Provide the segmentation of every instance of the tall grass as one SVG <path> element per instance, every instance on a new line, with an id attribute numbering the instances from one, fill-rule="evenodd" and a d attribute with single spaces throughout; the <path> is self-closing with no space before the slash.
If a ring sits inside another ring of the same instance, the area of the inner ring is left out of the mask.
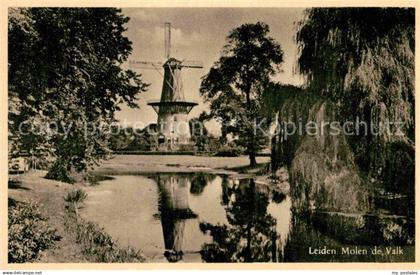
<path id="1" fill-rule="evenodd" d="M 66 202 L 71 203 L 77 203 L 75 204 L 81 203 L 86 199 L 87 195 L 87 193 L 82 189 L 74 189 L 70 191 L 69 191 L 64 199 Z"/>
<path id="2" fill-rule="evenodd" d="M 75 237 L 77 243 L 81 245 L 82 252 L 90 262 L 98 262 L 113 263 L 117 262 L 121 263 L 126 262 L 143 262 L 144 258 L 140 252 L 130 247 L 124 248 L 119 247 L 118 243 L 113 240 L 111 236 L 104 231 L 105 230 L 95 223 L 87 221 L 80 217 L 78 213 L 78 208 L 87 196 L 87 195 L 82 189 L 77 189 L 69 192 L 65 198 L 66 202 L 70 203 L 67 208 L 64 219 L 65 227 L 66 231 Z"/>

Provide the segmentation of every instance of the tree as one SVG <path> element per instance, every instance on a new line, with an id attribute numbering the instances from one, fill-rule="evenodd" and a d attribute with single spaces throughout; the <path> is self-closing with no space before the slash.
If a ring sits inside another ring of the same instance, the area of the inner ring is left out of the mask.
<path id="1" fill-rule="evenodd" d="M 191 139 L 195 146 L 199 152 L 203 152 L 206 151 L 210 140 L 208 129 L 205 126 L 204 121 L 205 123 L 205 118 L 202 117 L 204 116 L 201 116 L 197 118 L 193 118 L 189 120 L 189 127 L 191 135 Z"/>
<path id="2" fill-rule="evenodd" d="M 265 90 L 263 94 L 263 99 L 264 111 L 269 118 L 271 114 L 279 114 L 273 119 L 275 130 L 275 134 L 271 138 L 271 158 L 270 169 L 273 174 L 274 175 L 279 168 L 284 165 L 290 165 L 292 160 L 290 154 L 286 151 L 293 151 L 294 146 L 288 138 L 286 128 L 285 130 L 284 118 L 281 117 L 282 108 L 287 100 L 300 95 L 305 91 L 302 88 L 288 84 L 275 83 L 271 83 Z M 303 97 L 298 100 L 303 102 Z M 284 150 L 285 147 L 289 150 Z"/>
<path id="3" fill-rule="evenodd" d="M 123 35 L 128 18 L 122 15 L 120 10 L 112 8 L 32 8 L 13 10 L 9 16 L 9 93 L 19 104 L 19 110 L 10 114 L 9 120 L 13 121 L 14 125 L 10 130 L 11 136 L 17 137 L 20 148 L 39 152 L 41 147 L 56 159 L 47 177 L 71 182 L 70 172 L 81 172 L 108 155 L 109 126 L 115 121 L 114 113 L 119 109 L 119 105 L 124 103 L 131 107 L 137 107 L 137 94 L 146 90 L 148 85 L 142 82 L 140 74 L 121 68 L 121 64 L 126 61 L 132 50 L 131 42 Z M 29 130 L 22 135 L 22 128 Z"/>
<path id="4" fill-rule="evenodd" d="M 390 133 L 386 131 L 373 135 L 369 132 L 349 138 L 355 153 L 356 160 L 361 168 L 366 170 L 371 176 L 378 177 L 385 168 L 388 157 L 387 143 L 403 141 L 414 148 L 414 87 L 415 83 L 414 64 L 414 56 L 415 44 L 414 36 L 415 26 L 414 8 L 317 8 L 307 10 L 305 17 L 300 23 L 296 38 L 299 45 L 300 53 L 298 60 L 299 71 L 307 77 L 309 88 L 322 94 L 336 102 L 343 119 L 353 121 L 357 117 L 368 123 L 369 128 L 373 127 L 377 129 L 388 122 L 402 122 L 402 135 L 395 135 L 395 129 Z"/>
<path id="5" fill-rule="evenodd" d="M 222 132 L 230 134 L 238 138 L 240 142 L 247 150 L 250 160 L 250 166 L 256 166 L 256 153 L 266 142 L 265 132 L 257 129 L 268 129 L 268 123 L 261 113 L 261 97 L 264 90 L 270 82 L 270 77 L 279 71 L 279 66 L 283 60 L 283 53 L 280 46 L 268 35 L 269 27 L 265 23 L 259 22 L 255 24 L 244 24 L 232 30 L 227 37 L 227 43 L 224 47 L 221 56 L 203 79 L 200 90 L 206 101 L 210 102 L 211 116 L 219 120 L 222 125 Z"/>

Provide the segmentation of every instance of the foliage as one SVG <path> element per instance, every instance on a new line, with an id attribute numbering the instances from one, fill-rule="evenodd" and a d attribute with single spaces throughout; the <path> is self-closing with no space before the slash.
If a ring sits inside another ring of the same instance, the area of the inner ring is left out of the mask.
<path id="1" fill-rule="evenodd" d="M 277 114 L 273 122 L 274 130 L 275 130 L 271 140 L 271 158 L 270 169 L 273 174 L 283 165 L 290 165 L 295 151 L 299 142 L 299 138 L 297 135 L 291 136 L 287 136 L 285 131 L 286 123 L 293 122 L 296 126 L 301 121 L 305 120 L 305 113 L 318 98 L 319 100 L 319 95 L 316 95 L 300 87 L 278 83 L 271 83 L 264 92 L 263 95 L 263 104 L 265 107 L 263 110 L 267 117 L 271 114 Z M 288 111 L 288 109 L 293 109 L 293 111 Z"/>
<path id="2" fill-rule="evenodd" d="M 208 174 L 200 172 L 189 175 L 190 181 L 191 182 L 190 189 L 190 193 L 194 195 L 198 195 L 201 194 L 208 183 L 213 181 L 216 177 L 216 175 L 212 174 Z"/>
<path id="3" fill-rule="evenodd" d="M 130 127 L 124 128 L 115 128 L 115 134 L 110 139 L 110 149 L 117 151 L 151 151 L 153 147 L 157 147 L 157 135 L 158 133 L 156 124 L 150 124 L 142 129 L 134 128 Z"/>
<path id="4" fill-rule="evenodd" d="M 134 150 L 149 151 L 153 148 L 156 148 L 158 143 L 157 140 L 157 136 L 158 132 L 156 128 L 157 124 L 150 124 L 145 128 L 141 130 L 137 129 L 133 129 L 132 132 L 132 136 L 130 139 L 131 141 L 125 149 L 126 150 Z"/>
<path id="5" fill-rule="evenodd" d="M 226 137 L 216 137 L 210 134 L 204 123 L 212 117 L 204 112 L 197 118 L 192 118 L 189 122 L 190 129 L 191 135 L 191 139 L 195 146 L 198 152 L 205 152 L 212 155 L 217 156 L 228 157 L 232 157 L 241 155 L 245 151 L 243 147 L 237 145 L 234 141 L 228 143 Z"/>
<path id="6" fill-rule="evenodd" d="M 11 189 L 17 189 L 22 188 L 22 182 L 19 180 L 15 178 L 8 178 L 8 188 Z"/>
<path id="7" fill-rule="evenodd" d="M 9 108 L 10 133 L 16 140 L 22 150 L 31 150 L 36 156 L 45 154 L 55 157 L 59 165 L 53 166 L 56 170 L 49 174 L 50 179 L 69 180 L 64 170 L 81 172 L 109 154 L 108 144 L 109 134 L 107 126 L 115 121 L 114 114 L 119 108 L 119 104 L 125 103 L 132 107 L 137 107 L 137 94 L 146 90 L 148 85 L 142 82 L 139 75 L 132 71 L 123 69 L 120 65 L 127 60 L 132 50 L 131 43 L 124 35 L 125 25 L 129 19 L 121 14 L 120 10 L 112 8 L 31 8 L 27 9 L 13 9 L 9 14 L 8 34 L 9 50 Z M 19 124 L 25 133 L 19 131 Z"/>
<path id="8" fill-rule="evenodd" d="M 191 140 L 195 145 L 198 151 L 202 152 L 207 151 L 210 140 L 209 132 L 208 131 L 204 124 L 205 120 L 201 115 L 199 118 L 193 118 L 189 120 L 189 125 L 191 136 Z"/>
<path id="9" fill-rule="evenodd" d="M 262 105 L 261 97 L 264 90 L 270 82 L 270 77 L 279 71 L 279 66 L 283 60 L 283 53 L 279 45 L 272 38 L 268 36 L 269 28 L 265 23 L 259 22 L 255 24 L 244 24 L 232 30 L 227 37 L 227 44 L 223 47 L 222 55 L 203 79 L 200 90 L 206 101 L 210 102 L 210 117 L 218 118 L 222 125 L 222 132 L 224 136 L 229 133 L 238 138 L 249 154 L 251 167 L 256 165 L 256 153 L 266 142 L 264 134 L 260 131 L 255 131 L 255 125 L 261 125 L 261 129 L 268 129 L 269 121 L 264 121 L 261 113 Z"/>
<path id="10" fill-rule="evenodd" d="M 133 140 L 134 138 L 134 132 L 132 128 L 130 127 L 125 128 L 121 128 L 117 126 L 111 128 L 114 134 L 110 137 L 109 142 L 109 148 L 114 151 L 122 150 L 127 148 Z"/>
<path id="11" fill-rule="evenodd" d="M 88 173 L 85 177 L 85 181 L 89 183 L 92 186 L 98 185 L 103 181 L 111 180 L 115 179 L 113 177 L 99 174 L 92 173 Z"/>
<path id="12" fill-rule="evenodd" d="M 73 178 L 71 174 L 70 167 L 69 169 L 70 164 L 61 159 L 59 159 L 52 164 L 48 172 L 45 177 L 45 178 L 50 179 L 58 179 L 61 181 L 66 182 L 72 184 L 76 182 L 74 178 Z"/>
<path id="13" fill-rule="evenodd" d="M 228 187 L 225 182 L 222 183 L 223 191 L 223 201 L 226 205 L 226 216 L 230 226 L 224 225 L 214 225 L 207 223 L 200 223 L 200 230 L 203 232 L 209 232 L 213 239 L 213 243 L 204 244 L 200 252 L 203 260 L 207 262 L 264 262 L 272 260 L 276 261 L 276 241 L 277 234 L 275 228 L 276 222 L 272 216 L 267 213 L 268 199 L 267 195 L 258 191 L 253 180 L 245 180 L 236 186 Z"/>
<path id="14" fill-rule="evenodd" d="M 294 85 L 271 82 L 264 91 L 262 99 L 264 107 L 265 107 L 262 111 L 266 112 L 268 116 L 273 113 L 279 112 L 284 105 L 287 101 L 296 98 L 302 98 L 302 96 L 310 96 L 309 92 L 300 87 Z M 315 95 L 314 97 L 319 98 L 319 95 Z"/>
<path id="15" fill-rule="evenodd" d="M 309 88 L 327 97 L 336 102 L 343 120 L 353 120 L 357 117 L 376 129 L 388 122 L 403 123 L 402 135 L 397 135 L 394 128 L 390 133 L 386 131 L 377 135 L 354 136 L 350 141 L 356 156 L 356 160 L 360 167 L 374 177 L 380 177 L 385 166 L 388 143 L 400 140 L 412 146 L 414 142 L 414 85 L 415 81 L 414 66 L 414 8 L 318 8 L 307 10 L 305 18 L 300 23 L 296 38 L 300 49 L 298 64 L 299 71 L 307 77 Z"/>
<path id="16" fill-rule="evenodd" d="M 8 211 L 8 259 L 9 263 L 17 263 L 32 262 L 39 258 L 40 252 L 54 245 L 54 242 L 59 239 L 56 230 L 50 227 L 47 222 L 47 218 L 42 215 L 38 205 L 33 202 L 26 203 L 18 202 L 14 202 L 13 204 L 9 204 Z"/>
<path id="17" fill-rule="evenodd" d="M 230 144 L 223 145 L 215 152 L 214 156 L 221 157 L 235 157 L 240 156 L 243 152 L 240 147 L 237 146 L 233 143 L 228 143 Z"/>
<path id="18" fill-rule="evenodd" d="M 70 203 L 74 203 L 76 204 L 81 203 L 86 199 L 87 195 L 87 193 L 82 189 L 74 189 L 70 191 L 69 191 L 64 199 L 66 202 Z"/>
<path id="19" fill-rule="evenodd" d="M 385 190 L 389 192 L 393 192 L 405 194 L 410 196 L 414 196 L 415 182 L 415 152 L 414 148 L 406 143 L 397 141 L 390 144 L 387 148 L 385 165 L 383 174 L 380 178 L 384 184 Z"/>
<path id="20" fill-rule="evenodd" d="M 189 120 L 189 126 L 192 138 L 193 137 L 202 136 L 202 135 L 207 136 L 209 133 L 208 129 L 204 125 L 206 118 L 202 116 L 201 116 L 197 118 L 193 118 Z"/>

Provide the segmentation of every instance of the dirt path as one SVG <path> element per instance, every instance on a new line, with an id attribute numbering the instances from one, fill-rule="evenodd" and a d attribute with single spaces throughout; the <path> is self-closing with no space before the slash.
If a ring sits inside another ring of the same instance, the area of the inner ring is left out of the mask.
<path id="1" fill-rule="evenodd" d="M 61 239 L 57 241 L 54 248 L 44 251 L 40 257 L 39 262 L 56 263 L 60 263 L 71 262 L 75 263 L 80 262 L 87 262 L 80 251 L 80 247 L 75 243 L 74 239 L 65 232 L 63 219 L 64 217 L 64 197 L 68 190 L 74 187 L 74 186 L 64 183 L 44 178 L 46 171 L 31 171 L 19 176 L 11 176 L 11 178 L 18 178 L 22 184 L 16 187 L 10 188 L 8 190 L 8 197 L 17 201 L 35 201 L 40 204 L 43 214 L 49 218 L 49 223 L 53 228 L 57 229 L 57 232 Z"/>

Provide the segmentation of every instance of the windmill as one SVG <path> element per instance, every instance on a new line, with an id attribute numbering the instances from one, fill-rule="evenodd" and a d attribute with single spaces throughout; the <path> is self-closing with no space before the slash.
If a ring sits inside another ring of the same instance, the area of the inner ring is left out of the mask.
<path id="1" fill-rule="evenodd" d="M 165 23 L 165 62 L 130 61 L 130 67 L 144 69 L 155 69 L 163 78 L 163 85 L 160 100 L 150 101 L 147 104 L 152 107 L 158 115 L 158 121 L 157 123 L 159 132 L 158 143 L 160 149 L 168 149 L 173 150 L 179 148 L 179 145 L 189 145 L 191 136 L 188 121 L 188 114 L 197 103 L 191 101 L 187 101 L 184 94 L 181 73 L 181 68 L 203 68 L 202 62 L 198 61 L 194 61 L 178 60 L 172 57 L 170 53 L 171 47 L 171 23 Z M 163 67 L 164 73 L 160 72 Z"/>

